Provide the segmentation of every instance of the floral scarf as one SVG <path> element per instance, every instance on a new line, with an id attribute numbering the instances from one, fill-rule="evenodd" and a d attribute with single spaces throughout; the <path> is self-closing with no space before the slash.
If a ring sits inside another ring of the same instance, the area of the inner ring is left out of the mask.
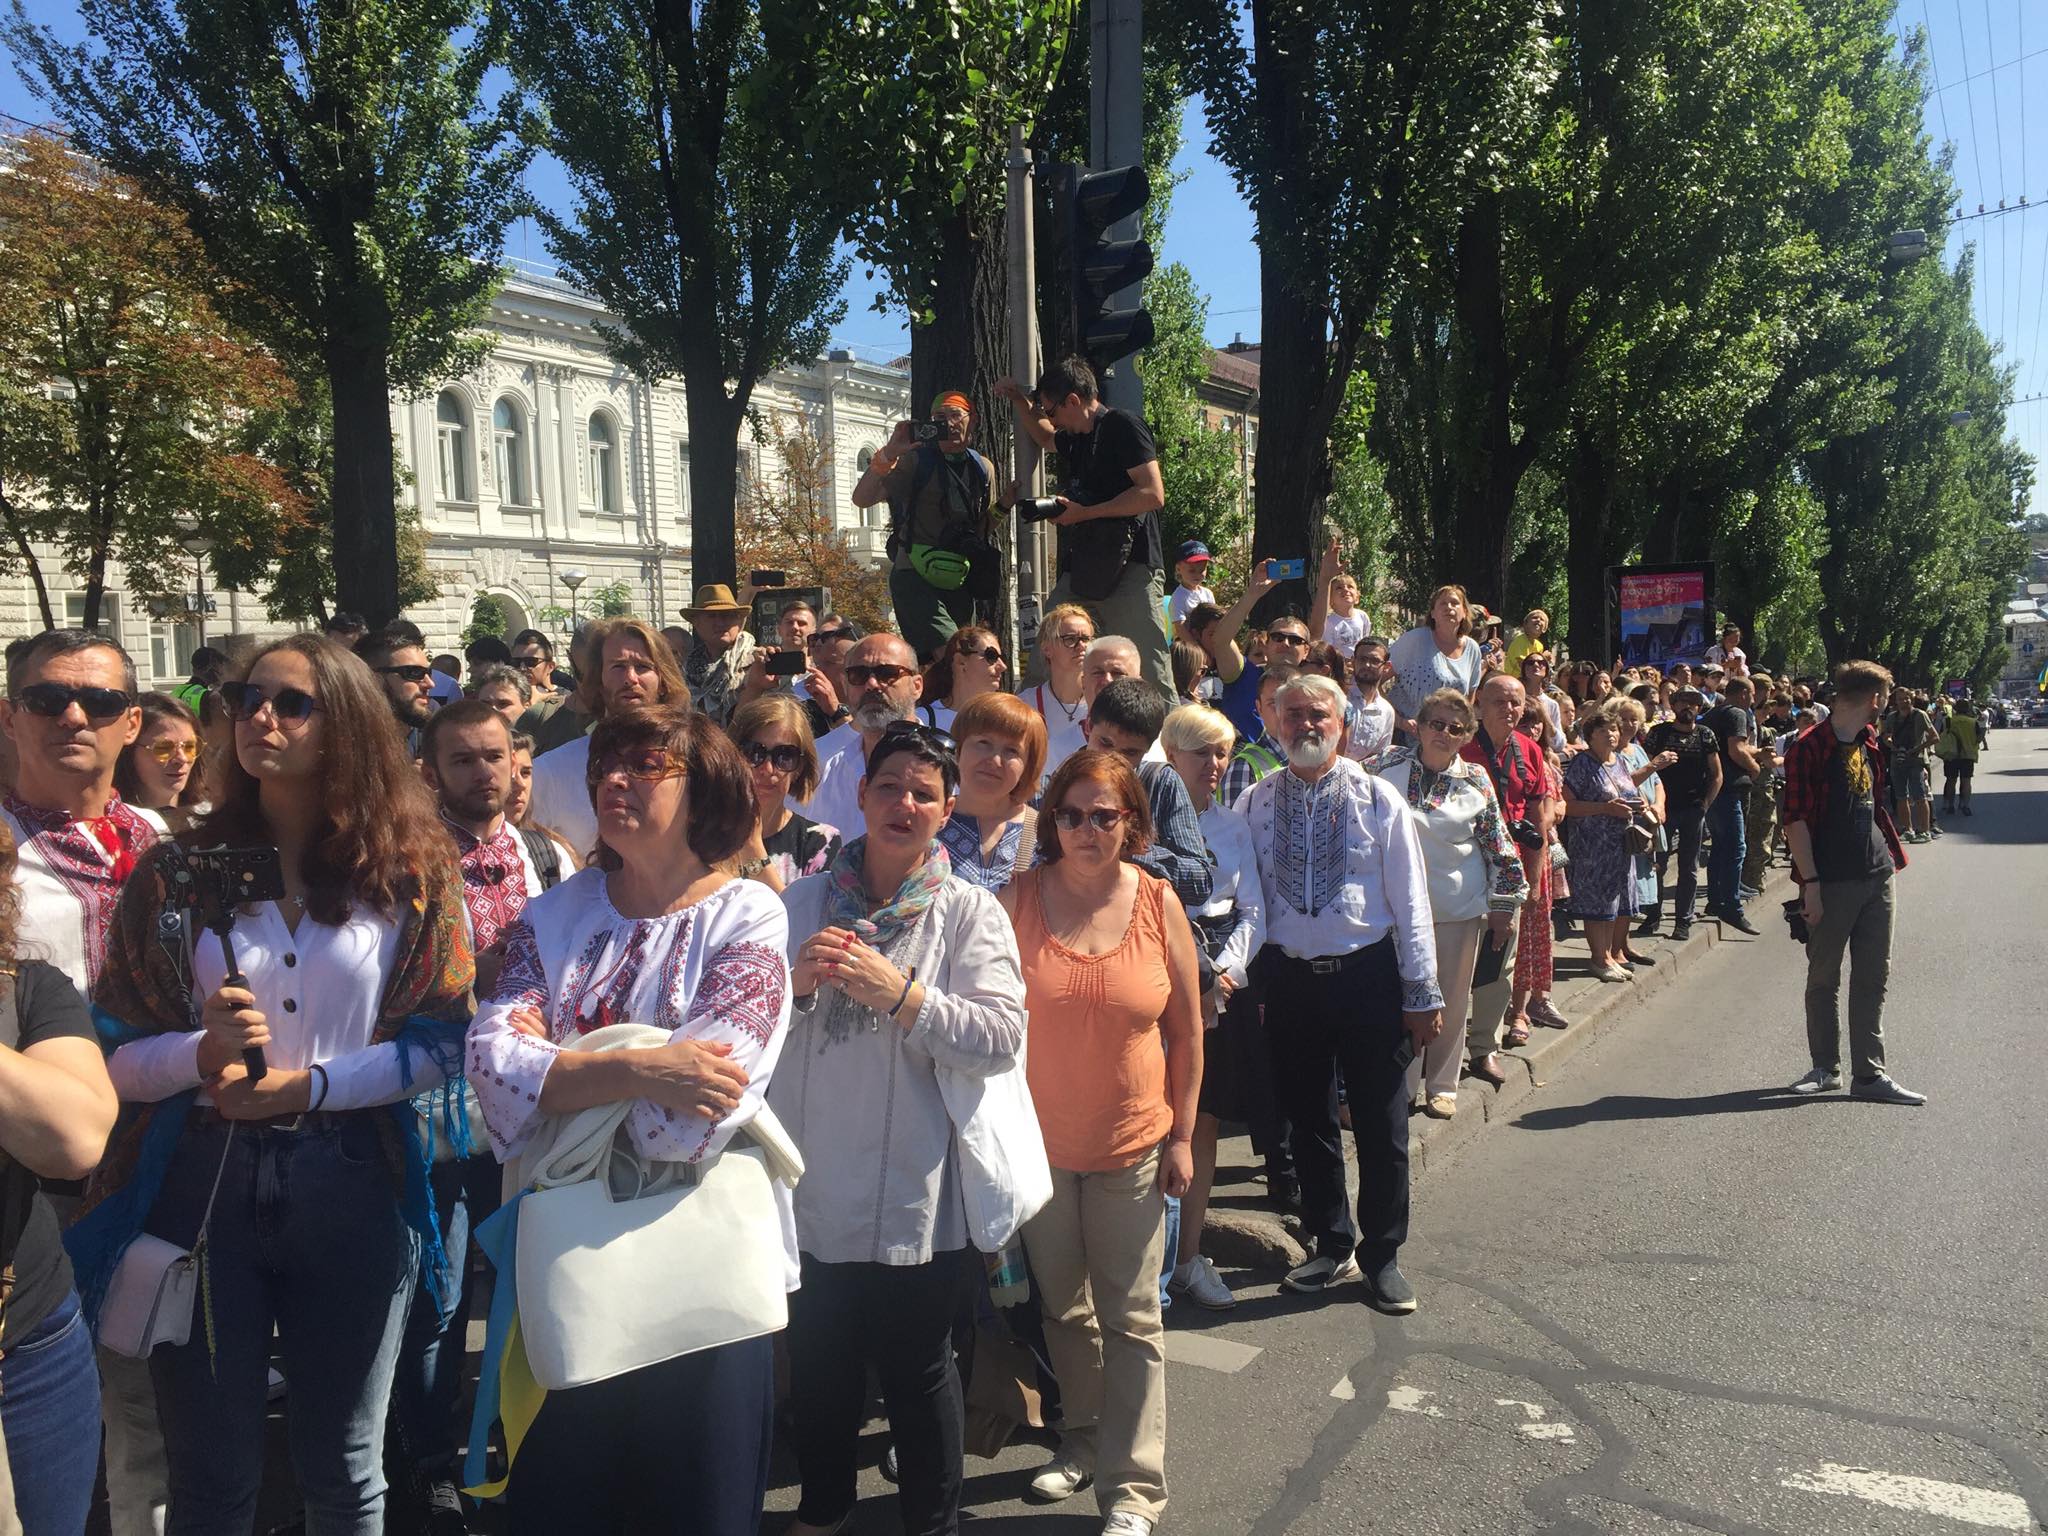
<path id="1" fill-rule="evenodd" d="M 828 925 L 848 927 L 871 945 L 882 949 L 913 927 L 928 909 L 951 872 L 951 859 L 941 843 L 933 839 L 922 864 L 912 870 L 891 900 L 871 913 L 863 876 L 866 839 L 864 835 L 844 845 L 830 867 L 831 886 L 825 914 Z"/>

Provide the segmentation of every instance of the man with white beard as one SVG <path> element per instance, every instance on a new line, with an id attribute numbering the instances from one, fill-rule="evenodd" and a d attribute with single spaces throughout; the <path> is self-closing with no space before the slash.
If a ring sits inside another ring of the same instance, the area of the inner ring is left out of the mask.
<path id="1" fill-rule="evenodd" d="M 1330 677 L 1304 672 L 1279 687 L 1279 737 L 1288 765 L 1252 786 L 1239 807 L 1251 824 L 1268 920 L 1267 1020 L 1272 1021 L 1278 1094 L 1292 1125 L 1292 1143 L 1314 1255 L 1285 1278 L 1288 1288 L 1309 1295 L 1363 1272 L 1371 1305 L 1391 1315 L 1413 1313 L 1417 1298 L 1396 1262 L 1408 1229 L 1409 1187 L 1407 1062 L 1443 1025 L 1427 878 L 1419 843 L 1403 796 L 1341 752 L 1346 696 Z M 1335 1084 L 1341 1063 L 1357 1148 L 1360 1188 L 1356 1224 L 1348 1208 Z"/>

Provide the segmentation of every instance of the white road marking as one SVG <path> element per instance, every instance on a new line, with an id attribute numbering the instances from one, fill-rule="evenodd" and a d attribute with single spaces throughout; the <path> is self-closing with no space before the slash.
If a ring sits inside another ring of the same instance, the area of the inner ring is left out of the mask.
<path id="1" fill-rule="evenodd" d="M 2034 1529 L 2027 1503 L 2018 1496 L 1954 1483 L 1823 1462 L 1814 1471 L 1796 1471 L 1781 1480 L 1781 1487 L 1851 1497 L 1898 1510 L 1934 1515 L 1993 1529 L 2023 1531 Z"/>
<path id="2" fill-rule="evenodd" d="M 1330 1390 L 1329 1396 L 1334 1399 L 1345 1401 L 1355 1400 L 1356 1390 L 1347 1372 Z"/>
<path id="3" fill-rule="evenodd" d="M 1235 1374 L 1243 1369 L 1264 1352 L 1261 1348 L 1214 1337 L 1205 1333 L 1169 1330 L 1165 1335 L 1164 1356 L 1170 1362 L 1195 1366 L 1224 1374 Z"/>
<path id="4" fill-rule="evenodd" d="M 1521 1400 L 1507 1399 L 1496 1399 L 1494 1405 L 1520 1409 L 1528 1420 L 1516 1428 L 1521 1437 L 1532 1440 L 1545 1440 L 1568 1444 L 1576 1444 L 1576 1431 L 1570 1423 L 1547 1421 L 1547 1410 L 1541 1405 Z"/>
<path id="5" fill-rule="evenodd" d="M 1388 1407 L 1393 1410 L 1439 1419 L 1447 1417 L 1442 1410 L 1426 1402 L 1434 1393 L 1413 1387 L 1397 1386 L 1388 1391 Z"/>

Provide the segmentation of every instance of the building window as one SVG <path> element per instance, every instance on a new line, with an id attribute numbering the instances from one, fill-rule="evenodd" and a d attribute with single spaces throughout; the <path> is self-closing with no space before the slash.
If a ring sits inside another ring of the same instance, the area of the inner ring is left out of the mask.
<path id="1" fill-rule="evenodd" d="M 528 481 L 523 414 L 519 406 L 510 399 L 500 398 L 493 408 L 493 460 L 500 502 L 522 507 L 532 505 Z"/>
<path id="2" fill-rule="evenodd" d="M 461 397 L 454 390 L 444 390 L 438 395 L 436 413 L 436 486 L 439 500 L 463 502 L 472 500 L 468 476 L 467 412 Z"/>
<path id="3" fill-rule="evenodd" d="M 118 646 L 123 645 L 121 616 L 119 594 L 110 590 L 103 590 L 99 610 L 100 632 L 106 635 Z M 74 629 L 83 628 L 85 617 L 85 595 L 81 592 L 71 592 L 64 595 L 65 626 Z"/>
<path id="4" fill-rule="evenodd" d="M 869 467 L 874 455 L 874 449 L 870 447 L 863 447 L 857 457 L 857 467 L 860 473 L 865 474 Z"/>
<path id="5" fill-rule="evenodd" d="M 614 429 L 609 417 L 599 412 L 590 418 L 588 426 L 589 475 L 592 496 L 597 510 L 604 513 L 617 514 L 621 509 L 618 481 L 618 467 Z"/>
<path id="6" fill-rule="evenodd" d="M 680 441 L 676 445 L 676 496 L 678 521 L 687 524 L 691 514 L 691 458 L 688 443 Z"/>

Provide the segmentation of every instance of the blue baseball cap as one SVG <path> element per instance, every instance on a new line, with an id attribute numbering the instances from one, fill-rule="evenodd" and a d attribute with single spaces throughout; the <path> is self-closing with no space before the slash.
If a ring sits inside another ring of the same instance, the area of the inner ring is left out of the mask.
<path id="1" fill-rule="evenodd" d="M 1204 542 L 1190 539 L 1181 545 L 1176 556 L 1176 562 L 1189 561 L 1209 562 L 1212 558 L 1211 553 Z"/>

